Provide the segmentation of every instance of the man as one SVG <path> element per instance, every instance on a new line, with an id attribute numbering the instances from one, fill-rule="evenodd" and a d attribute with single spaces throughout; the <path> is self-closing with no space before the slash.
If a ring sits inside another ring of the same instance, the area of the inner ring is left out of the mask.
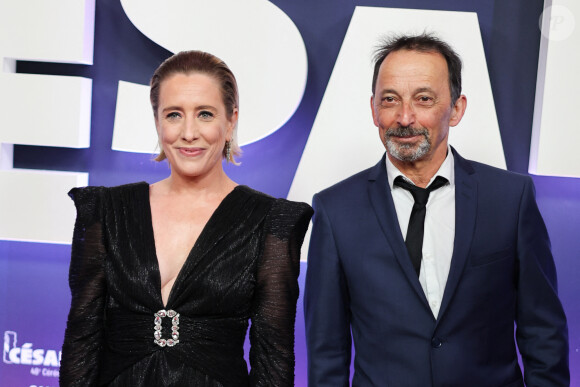
<path id="1" fill-rule="evenodd" d="M 377 51 L 371 102 L 372 115 L 387 154 L 378 164 L 314 195 L 315 215 L 306 276 L 305 310 L 310 386 L 348 386 L 352 340 L 355 348 L 353 386 L 448 386 L 464 387 L 561 386 L 569 385 L 568 354 L 566 318 L 557 295 L 556 274 L 547 232 L 535 201 L 533 183 L 529 177 L 501 170 L 462 158 L 448 143 L 449 127 L 459 123 L 466 109 L 466 97 L 461 94 L 461 60 L 447 44 L 432 35 L 394 37 Z M 513 324 L 523 365 L 523 377 L 518 362 Z"/>

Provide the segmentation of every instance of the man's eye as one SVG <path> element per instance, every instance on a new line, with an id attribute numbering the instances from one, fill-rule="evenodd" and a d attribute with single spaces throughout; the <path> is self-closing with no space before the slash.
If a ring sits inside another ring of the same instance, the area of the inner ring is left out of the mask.
<path id="1" fill-rule="evenodd" d="M 427 96 L 420 96 L 419 99 L 420 102 L 428 102 L 432 101 L 432 98 Z"/>

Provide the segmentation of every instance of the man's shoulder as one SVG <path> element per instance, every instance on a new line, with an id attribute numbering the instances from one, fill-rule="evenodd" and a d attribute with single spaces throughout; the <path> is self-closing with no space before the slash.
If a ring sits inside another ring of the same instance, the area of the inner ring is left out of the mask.
<path id="1" fill-rule="evenodd" d="M 503 169 L 499 168 L 475 161 L 467 160 L 468 163 L 472 166 L 476 176 L 483 181 L 493 181 L 497 184 L 500 184 L 510 182 L 510 184 L 518 183 L 523 184 L 531 180 L 530 176 L 516 172 Z"/>
<path id="2" fill-rule="evenodd" d="M 455 158 L 456 168 L 461 168 L 474 176 L 477 180 L 495 185 L 500 184 L 508 184 L 512 186 L 515 184 L 525 184 L 531 181 L 530 176 L 516 172 L 510 171 L 472 160 L 466 159 L 462 157 L 455 151 Z"/>
<path id="3" fill-rule="evenodd" d="M 378 167 L 375 165 L 352 175 L 315 194 L 315 196 L 324 200 L 331 201 L 335 199 L 344 200 L 351 198 L 351 197 L 360 195 L 367 192 L 367 184 L 371 175 L 373 174 L 373 170 Z"/>

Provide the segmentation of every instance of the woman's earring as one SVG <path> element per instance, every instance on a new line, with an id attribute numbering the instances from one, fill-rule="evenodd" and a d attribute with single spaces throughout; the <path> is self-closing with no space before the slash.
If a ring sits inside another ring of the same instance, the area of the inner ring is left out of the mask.
<path id="1" fill-rule="evenodd" d="M 231 162 L 231 139 L 230 141 L 226 141 L 226 160 L 229 162 Z"/>

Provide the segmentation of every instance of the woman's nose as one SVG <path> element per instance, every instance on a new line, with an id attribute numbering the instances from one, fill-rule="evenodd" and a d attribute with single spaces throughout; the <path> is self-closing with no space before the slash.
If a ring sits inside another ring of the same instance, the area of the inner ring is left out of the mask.
<path id="1" fill-rule="evenodd" d="M 183 127 L 181 135 L 183 140 L 190 142 L 196 139 L 198 135 L 198 131 L 197 126 L 194 119 L 186 119 Z"/>

